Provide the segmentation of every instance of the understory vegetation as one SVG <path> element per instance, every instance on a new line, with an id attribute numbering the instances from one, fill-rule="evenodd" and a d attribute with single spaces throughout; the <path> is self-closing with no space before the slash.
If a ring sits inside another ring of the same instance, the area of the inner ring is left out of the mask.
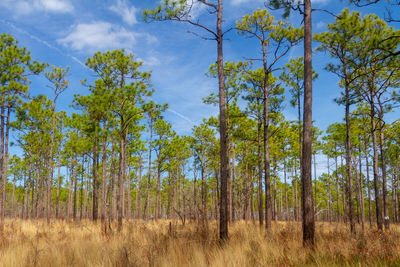
<path id="1" fill-rule="evenodd" d="M 381 232 L 366 226 L 365 232 L 352 237 L 343 223 L 333 223 L 321 222 L 316 224 L 316 245 L 313 251 L 302 248 L 301 224 L 296 222 L 273 222 L 270 232 L 256 222 L 238 221 L 230 225 L 230 238 L 222 244 L 217 238 L 216 221 L 209 221 L 207 225 L 194 221 L 187 221 L 184 226 L 181 221 L 160 220 L 156 221 L 130 220 L 125 222 L 121 233 L 116 232 L 117 224 L 112 224 L 108 235 L 101 230 L 101 224 L 86 220 L 71 222 L 59 220 L 54 221 L 48 226 L 45 220 L 32 220 L 6 219 L 5 230 L 0 242 L 0 266 L 172 266 L 400 266 L 400 226 L 392 226 L 390 231 Z"/>

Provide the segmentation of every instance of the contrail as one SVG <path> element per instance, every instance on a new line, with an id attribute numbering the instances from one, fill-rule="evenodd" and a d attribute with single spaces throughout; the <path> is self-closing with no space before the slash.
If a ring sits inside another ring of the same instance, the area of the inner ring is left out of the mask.
<path id="1" fill-rule="evenodd" d="M 195 126 L 199 125 L 198 124 L 189 118 L 182 114 L 168 107 L 167 111 L 168 111 L 177 116 L 181 118 Z M 154 97 L 149 97 L 147 98 L 153 101 L 158 102 L 152 98 Z"/>
<path id="2" fill-rule="evenodd" d="M 197 123 L 193 121 L 189 118 L 174 110 L 170 108 L 168 108 L 168 111 L 174 114 L 190 123 L 194 125 L 195 126 L 199 125 Z"/>
<path id="3" fill-rule="evenodd" d="M 12 23 L 4 20 L 0 20 L 2 23 L 7 25 L 19 32 L 40 43 L 46 46 L 51 49 L 56 51 L 62 55 L 70 58 L 85 68 L 88 68 L 85 64 L 74 56 L 71 55 L 63 52 L 63 51 L 47 42 L 48 41 L 43 40 L 40 38 L 16 26 Z"/>

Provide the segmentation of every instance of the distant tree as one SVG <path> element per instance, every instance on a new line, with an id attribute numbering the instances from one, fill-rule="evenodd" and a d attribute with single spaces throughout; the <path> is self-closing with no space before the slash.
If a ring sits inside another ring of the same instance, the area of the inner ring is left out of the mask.
<path id="1" fill-rule="evenodd" d="M 49 225 L 52 212 L 51 206 L 52 198 L 52 192 L 53 186 L 52 179 L 54 170 L 53 165 L 53 155 L 55 134 L 56 120 L 56 102 L 61 93 L 65 91 L 69 85 L 69 81 L 65 79 L 69 72 L 69 68 L 64 69 L 62 68 L 53 66 L 51 71 L 45 73 L 46 78 L 48 79 L 51 84 L 49 87 L 53 90 L 52 115 L 52 119 L 51 126 L 52 124 L 50 150 L 48 168 L 47 191 L 47 222 Z"/>
<path id="2" fill-rule="evenodd" d="M 346 168 L 348 183 L 348 192 L 350 229 L 352 234 L 355 235 L 356 231 L 355 225 L 354 210 L 353 182 L 352 157 L 351 131 L 350 118 L 350 107 L 357 99 L 354 90 L 354 82 L 361 75 L 352 64 L 355 60 L 353 51 L 360 41 L 358 34 L 362 31 L 364 24 L 361 20 L 360 16 L 357 12 L 350 14 L 348 9 L 344 9 L 342 13 L 337 16 L 335 23 L 328 24 L 328 31 L 315 35 L 314 39 L 322 43 L 318 50 L 327 51 L 333 57 L 339 60 L 338 64 L 328 63 L 326 69 L 335 74 L 341 79 L 340 83 L 340 87 L 344 88 L 344 94 L 336 101 L 340 104 L 345 104 L 346 136 Z"/>
<path id="3" fill-rule="evenodd" d="M 263 65 L 263 70 L 261 73 L 263 97 L 264 145 L 263 151 L 264 153 L 265 191 L 266 197 L 265 201 L 266 207 L 265 221 L 267 230 L 271 228 L 272 209 L 271 202 L 270 175 L 269 129 L 270 121 L 270 95 L 275 89 L 276 85 L 270 83 L 270 76 L 276 69 L 277 62 L 289 52 L 290 48 L 299 43 L 303 36 L 302 29 L 297 29 L 293 27 L 286 22 L 280 21 L 275 22 L 273 16 L 271 16 L 267 10 L 258 10 L 249 15 L 245 15 L 241 20 L 237 21 L 237 26 L 238 32 L 246 36 L 256 39 L 261 47 L 262 58 L 260 59 Z"/>

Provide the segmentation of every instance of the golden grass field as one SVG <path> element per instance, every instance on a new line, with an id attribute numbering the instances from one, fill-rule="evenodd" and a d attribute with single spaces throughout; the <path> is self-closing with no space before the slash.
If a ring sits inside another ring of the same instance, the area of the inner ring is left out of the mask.
<path id="1" fill-rule="evenodd" d="M 172 231 L 169 230 L 169 221 L 148 222 L 133 220 L 125 223 L 122 233 L 103 234 L 100 225 L 86 220 L 78 222 L 53 221 L 49 227 L 44 220 L 26 221 L 7 219 L 4 232 L 0 235 L 0 266 L 149 266 L 344 266 L 400 266 L 400 227 L 393 224 L 389 232 L 382 233 L 368 229 L 363 236 L 351 237 L 345 224 L 316 223 L 316 246 L 314 252 L 302 248 L 300 223 L 273 223 L 272 232 L 268 232 L 253 223 L 237 222 L 230 226 L 230 239 L 223 244 L 218 243 L 216 223 L 210 223 L 207 230 L 191 221 L 182 227 L 179 222 L 172 222 Z"/>

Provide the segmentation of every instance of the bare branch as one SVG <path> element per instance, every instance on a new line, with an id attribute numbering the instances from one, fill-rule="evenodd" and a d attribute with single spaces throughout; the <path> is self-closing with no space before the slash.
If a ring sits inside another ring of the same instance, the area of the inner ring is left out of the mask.
<path id="1" fill-rule="evenodd" d="M 205 37 L 195 32 L 189 31 L 186 32 L 194 35 L 204 40 L 216 40 L 216 38 L 213 38 Z"/>
<path id="2" fill-rule="evenodd" d="M 214 8 L 216 12 L 217 12 L 219 8 L 218 7 L 217 5 L 210 3 L 205 0 L 197 0 L 200 2 L 210 7 Z"/>

